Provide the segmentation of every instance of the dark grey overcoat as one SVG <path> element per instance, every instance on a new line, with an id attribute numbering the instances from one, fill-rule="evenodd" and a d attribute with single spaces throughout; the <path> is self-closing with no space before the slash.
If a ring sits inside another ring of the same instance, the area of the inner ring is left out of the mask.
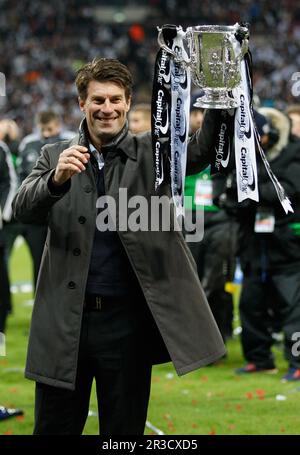
<path id="1" fill-rule="evenodd" d="M 48 181 L 56 167 L 59 155 L 63 150 L 76 143 L 85 144 L 86 138 L 81 127 L 80 134 L 71 141 L 65 141 L 43 147 L 41 155 L 30 175 L 25 179 L 14 200 L 13 205 L 15 217 L 24 223 L 48 223 L 48 231 L 37 286 L 30 333 L 26 370 L 26 377 L 54 386 L 74 389 L 75 383 L 83 304 L 95 228 L 97 191 L 92 165 L 88 163 L 86 171 L 72 177 L 62 195 L 54 196 L 49 190 Z M 148 231 L 119 231 L 120 238 L 139 281 L 148 305 L 177 373 L 181 375 L 213 362 L 225 353 L 224 345 L 199 281 L 194 261 L 181 233 L 177 231 L 161 231 L 156 232 Z M 105 164 L 105 180 L 106 194 L 118 199 L 119 187 L 128 189 L 128 197 L 141 194 L 147 198 L 154 194 L 154 172 L 150 133 L 133 137 L 129 132 L 121 141 L 118 146 L 107 153 Z M 188 172 L 198 172 L 208 164 L 210 136 L 209 119 L 201 133 L 193 138 L 189 145 Z M 161 192 L 169 195 L 168 185 L 163 185 Z M 159 351 L 152 356 L 159 357 Z"/>

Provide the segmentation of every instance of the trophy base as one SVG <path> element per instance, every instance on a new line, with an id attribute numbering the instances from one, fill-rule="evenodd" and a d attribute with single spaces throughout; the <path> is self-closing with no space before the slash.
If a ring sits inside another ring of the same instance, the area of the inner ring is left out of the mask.
<path id="1" fill-rule="evenodd" d="M 227 91 L 216 90 L 216 91 L 211 90 L 210 92 L 206 91 L 202 97 L 197 98 L 197 100 L 194 104 L 194 106 L 199 108 L 216 109 L 229 109 L 239 107 L 239 102 L 232 98 L 228 95 Z"/>

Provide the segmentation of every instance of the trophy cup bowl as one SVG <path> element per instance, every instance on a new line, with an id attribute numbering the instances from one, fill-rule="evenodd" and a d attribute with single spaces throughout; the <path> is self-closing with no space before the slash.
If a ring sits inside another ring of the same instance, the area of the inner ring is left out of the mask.
<path id="1" fill-rule="evenodd" d="M 228 109 L 238 107 L 238 102 L 232 95 L 232 90 L 236 88 L 239 84 L 241 79 L 241 62 L 248 48 L 248 28 L 237 24 L 230 26 L 208 25 L 195 26 L 186 28 L 185 39 L 189 52 L 190 60 L 179 60 L 178 55 L 165 44 L 161 29 L 158 38 L 158 42 L 163 49 L 173 55 L 174 59 L 190 66 L 193 82 L 203 90 L 203 96 L 199 97 L 194 105 L 196 107 L 216 109 Z M 236 37 L 238 33 L 241 38 L 241 44 Z"/>
<path id="2" fill-rule="evenodd" d="M 188 27 L 186 33 L 191 57 L 192 77 L 195 84 L 202 88 L 204 95 L 196 100 L 195 107 L 218 109 L 225 109 L 238 107 L 238 102 L 229 93 L 239 85 L 241 77 L 241 61 L 247 50 L 247 41 L 244 39 L 241 47 L 235 36 L 239 28 L 247 34 L 247 27 L 240 27 L 238 24 L 233 26 L 224 26 L 210 25 L 204 26 Z"/>

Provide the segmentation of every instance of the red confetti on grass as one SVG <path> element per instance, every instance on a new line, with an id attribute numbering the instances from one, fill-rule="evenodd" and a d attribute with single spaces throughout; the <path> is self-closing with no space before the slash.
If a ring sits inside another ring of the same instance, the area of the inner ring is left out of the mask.
<path id="1" fill-rule="evenodd" d="M 7 430 L 3 432 L 3 435 L 13 435 L 13 430 L 11 429 L 7 429 Z"/>
<path id="2" fill-rule="evenodd" d="M 193 399 L 191 403 L 192 403 L 193 406 L 196 406 L 198 404 L 198 400 Z"/>
<path id="3" fill-rule="evenodd" d="M 236 426 L 234 424 L 230 424 L 229 426 L 228 424 L 228 429 L 231 431 L 235 429 Z"/>
<path id="4" fill-rule="evenodd" d="M 241 411 L 243 407 L 239 404 L 237 406 L 236 404 L 236 409 L 237 411 Z"/>
<path id="5" fill-rule="evenodd" d="M 170 432 L 174 433 L 175 432 L 175 428 L 173 423 L 172 421 L 168 421 L 167 425 Z"/>
<path id="6" fill-rule="evenodd" d="M 262 389 L 258 389 L 257 388 L 256 393 L 258 396 L 263 395 L 265 395 L 265 391 Z"/>
<path id="7" fill-rule="evenodd" d="M 18 388 L 14 387 L 12 388 L 11 389 L 10 387 L 9 392 L 13 394 L 17 394 L 18 392 Z"/>
<path id="8" fill-rule="evenodd" d="M 167 421 L 167 425 L 170 432 L 175 432 L 175 428 L 170 414 L 164 414 L 163 418 Z"/>
<path id="9" fill-rule="evenodd" d="M 251 399 L 253 399 L 253 393 L 251 392 L 246 392 L 245 397 L 246 395 L 246 398 L 250 400 Z"/>
<path id="10" fill-rule="evenodd" d="M 281 427 L 280 430 L 283 434 L 285 432 L 285 428 L 283 427 Z"/>
<path id="11" fill-rule="evenodd" d="M 194 423 L 192 424 L 192 428 L 198 428 L 198 424 Z"/>
<path id="12" fill-rule="evenodd" d="M 160 377 L 156 376 L 152 378 L 152 382 L 156 383 L 159 382 L 160 382 Z"/>
<path id="13" fill-rule="evenodd" d="M 208 381 L 208 377 L 204 375 L 205 376 L 201 376 L 200 379 L 202 382 L 207 382 Z"/>
<path id="14" fill-rule="evenodd" d="M 8 363 L 8 361 L 3 359 L 4 360 L 0 360 L 0 365 L 2 365 L 6 366 Z"/>
<path id="15" fill-rule="evenodd" d="M 169 391 L 173 389 L 174 385 L 173 383 L 169 382 L 168 383 L 164 385 L 164 390 Z"/>
<path id="16" fill-rule="evenodd" d="M 262 389 L 257 389 L 256 392 L 257 397 L 262 400 L 265 398 L 265 391 Z"/>
<path id="17" fill-rule="evenodd" d="M 21 422 L 25 420 L 25 417 L 22 415 L 18 416 L 16 418 L 17 421 Z"/>
<path id="18" fill-rule="evenodd" d="M 216 435 L 216 432 L 214 428 L 213 428 L 209 431 L 208 435 Z"/>

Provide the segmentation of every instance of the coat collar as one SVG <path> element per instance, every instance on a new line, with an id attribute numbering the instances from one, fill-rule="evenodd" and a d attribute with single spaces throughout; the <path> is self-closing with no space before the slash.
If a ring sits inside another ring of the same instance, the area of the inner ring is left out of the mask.
<path id="1" fill-rule="evenodd" d="M 136 148 L 134 147 L 132 134 L 128 131 L 128 123 L 127 121 L 122 130 L 113 139 L 110 143 L 102 147 L 102 152 L 106 153 L 110 151 L 120 151 L 126 154 L 130 159 L 136 160 Z M 88 147 L 89 142 L 87 126 L 85 117 L 81 122 L 79 128 L 78 134 L 73 138 L 70 145 L 79 144 Z"/>

